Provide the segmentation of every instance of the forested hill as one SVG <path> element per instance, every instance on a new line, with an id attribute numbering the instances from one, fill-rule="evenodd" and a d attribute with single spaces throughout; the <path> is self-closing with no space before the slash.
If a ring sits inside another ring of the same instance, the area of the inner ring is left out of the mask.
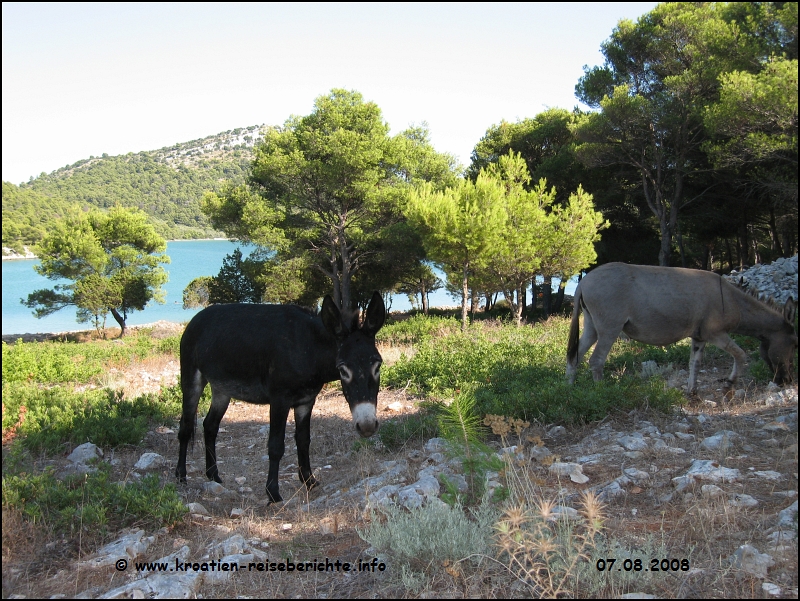
<path id="1" fill-rule="evenodd" d="M 242 182 L 251 160 L 253 147 L 262 136 L 262 126 L 250 126 L 156 150 L 116 156 L 91 157 L 30 180 L 19 186 L 3 181 L 2 216 L 2 246 L 18 251 L 39 241 L 46 231 L 50 222 L 62 216 L 72 207 L 97 207 L 106 208 L 116 205 L 140 208 L 150 215 L 158 233 L 168 239 L 182 239 L 221 236 L 220 232 L 213 230 L 198 205 L 205 191 L 218 189 L 225 181 Z"/>

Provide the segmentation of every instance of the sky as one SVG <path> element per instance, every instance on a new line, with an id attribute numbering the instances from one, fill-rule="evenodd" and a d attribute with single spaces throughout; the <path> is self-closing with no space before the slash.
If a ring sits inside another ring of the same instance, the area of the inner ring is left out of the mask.
<path id="1" fill-rule="evenodd" d="M 280 125 L 292 115 L 309 115 L 315 99 L 335 88 L 355 90 L 379 106 L 394 135 L 412 124 L 428 123 L 434 147 L 468 165 L 472 149 L 492 124 L 532 117 L 550 107 L 571 109 L 579 104 L 573 90 L 585 66 L 602 65 L 601 43 L 609 37 L 620 18 L 635 20 L 658 4 L 653 2 L 440 4 L 290 3 L 226 4 L 160 3 L 2 3 L 2 179 L 17 184 L 88 157 L 152 150 L 255 124 Z"/>

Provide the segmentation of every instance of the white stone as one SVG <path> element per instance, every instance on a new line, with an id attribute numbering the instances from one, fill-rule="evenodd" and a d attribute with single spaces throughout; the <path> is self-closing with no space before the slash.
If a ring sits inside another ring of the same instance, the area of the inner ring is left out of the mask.
<path id="1" fill-rule="evenodd" d="M 774 559 L 767 554 L 762 554 L 754 547 L 750 545 L 741 545 L 731 557 L 730 561 L 733 567 L 748 573 L 758 578 L 766 578 L 768 570 L 774 563 Z"/>
<path id="2" fill-rule="evenodd" d="M 75 448 L 71 454 L 66 458 L 73 463 L 85 463 L 93 459 L 101 459 L 104 455 L 102 450 L 93 443 L 88 442 L 82 444 Z"/>
<path id="3" fill-rule="evenodd" d="M 754 507 L 758 505 L 758 501 L 750 495 L 740 493 L 738 494 L 732 494 L 728 502 L 730 506 L 741 508 L 750 508 Z"/>
<path id="4" fill-rule="evenodd" d="M 715 451 L 719 450 L 724 451 L 732 446 L 734 442 L 740 438 L 739 434 L 733 431 L 725 430 L 716 433 L 712 436 L 705 439 L 700 445 L 703 448 L 710 451 Z"/>
<path id="5" fill-rule="evenodd" d="M 706 484 L 701 487 L 701 492 L 704 497 L 709 498 L 717 498 L 724 494 L 724 491 L 719 487 L 715 485 L 711 484 Z"/>
<path id="6" fill-rule="evenodd" d="M 156 468 L 160 467 L 166 463 L 166 459 L 158 453 L 148 452 L 143 454 L 134 466 L 134 469 L 139 469 L 143 470 Z"/>
<path id="7" fill-rule="evenodd" d="M 187 508 L 189 509 L 190 513 L 202 515 L 206 516 L 210 515 L 207 509 L 200 503 L 193 502 L 187 504 Z"/>
<path id="8" fill-rule="evenodd" d="M 581 484 L 586 482 L 590 479 L 582 472 L 582 466 L 577 463 L 558 462 L 552 464 L 549 468 L 549 472 L 554 475 L 563 476 L 569 476 L 572 481 Z"/>

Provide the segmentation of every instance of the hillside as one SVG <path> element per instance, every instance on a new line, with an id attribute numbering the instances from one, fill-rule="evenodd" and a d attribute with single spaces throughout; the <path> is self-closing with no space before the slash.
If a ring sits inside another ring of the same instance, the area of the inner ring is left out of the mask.
<path id="1" fill-rule="evenodd" d="M 90 157 L 33 179 L 19 187 L 7 182 L 3 183 L 2 217 L 3 223 L 2 246 L 20 251 L 23 245 L 36 244 L 47 230 L 49 222 L 62 216 L 71 207 L 95 207 L 106 208 L 117 205 L 140 208 L 149 214 L 158 233 L 168 239 L 185 239 L 220 236 L 200 211 L 199 202 L 205 191 L 218 189 L 225 181 L 242 182 L 252 157 L 253 147 L 262 136 L 263 126 L 249 126 L 155 150 L 116 156 Z"/>

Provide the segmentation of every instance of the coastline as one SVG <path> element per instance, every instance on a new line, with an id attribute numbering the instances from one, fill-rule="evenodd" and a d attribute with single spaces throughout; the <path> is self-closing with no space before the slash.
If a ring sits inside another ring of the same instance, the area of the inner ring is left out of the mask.
<path id="1" fill-rule="evenodd" d="M 23 260 L 38 259 L 38 256 L 31 252 L 27 246 L 24 246 L 25 254 L 21 254 L 7 247 L 3 247 L 2 261 L 11 260 Z M 167 240 L 166 243 L 179 242 L 204 241 L 235 241 L 232 239 L 215 237 L 213 238 L 201 238 L 181 239 Z"/>
<path id="2" fill-rule="evenodd" d="M 27 246 L 24 246 L 25 254 L 21 254 L 16 252 L 9 248 L 3 247 L 2 252 L 3 250 L 2 259 L 3 261 L 10 260 L 18 260 L 39 259 L 36 255 L 31 252 Z"/>
<path id="3" fill-rule="evenodd" d="M 96 336 L 96 329 L 71 330 L 59 332 L 12 334 L 2 335 L 2 342 L 8 344 L 14 344 L 20 339 L 24 342 L 39 342 L 55 340 L 66 340 Z M 130 331 L 142 329 L 152 329 L 155 336 L 161 338 L 183 331 L 185 324 L 163 320 L 150 323 L 135 325 L 128 325 L 126 329 Z M 120 327 L 107 327 L 104 331 L 108 340 L 118 339 Z"/>

